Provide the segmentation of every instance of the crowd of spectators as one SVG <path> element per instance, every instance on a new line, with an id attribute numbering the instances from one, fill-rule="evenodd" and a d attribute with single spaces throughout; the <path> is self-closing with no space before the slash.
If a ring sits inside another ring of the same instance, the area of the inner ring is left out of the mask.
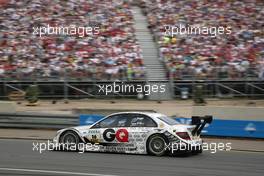
<path id="1" fill-rule="evenodd" d="M 176 79 L 193 78 L 193 77 L 213 79 L 214 78 L 222 78 L 239 79 L 247 77 L 264 78 L 264 0 L 245 0 L 241 1 L 237 0 L 142 0 L 144 10 L 148 17 L 149 27 L 153 33 L 156 41 L 158 42 L 160 57 L 165 64 L 168 71 L 168 77 Z M 207 35 L 179 35 L 169 36 L 165 34 L 165 28 L 169 26 L 180 26 L 178 25 L 188 26 L 192 25 L 224 27 L 231 27 L 231 34 L 217 35 L 214 37 Z"/>
<path id="2" fill-rule="evenodd" d="M 129 4 L 122 0 L 25 0 L 21 1 L 13 0 L 0 0 L 0 78 L 25 79 L 32 77 L 37 78 L 63 78 L 67 76 L 68 79 L 73 78 L 100 80 L 132 80 L 144 79 L 145 75 L 145 71 L 142 59 L 141 49 L 135 37 L 135 32 L 133 26 L 133 18 L 132 11 Z M 72 25 L 84 27 L 99 27 L 99 33 L 94 35 L 87 35 L 81 38 L 79 34 L 69 36 L 65 35 L 42 35 L 44 36 L 34 35 L 33 28 L 42 27 L 47 25 L 64 27 Z"/>
<path id="3" fill-rule="evenodd" d="M 122 0 L 28 0 L 21 1 L 10 0 L 0 0 L 0 78 L 25 79 L 33 77 L 38 78 L 74 78 L 100 80 L 122 80 L 145 79 L 145 71 L 142 58 L 142 52 L 135 36 L 135 31 L 133 27 L 133 15 L 128 1 Z M 160 58 L 165 64 L 168 71 L 168 78 L 179 79 L 198 77 L 203 78 L 228 78 L 235 79 L 249 77 L 259 77 L 264 79 L 264 0 L 247 0 L 243 1 L 231 0 L 140 0 L 148 17 L 149 27 L 153 33 L 155 39 L 158 43 Z M 177 35 L 171 36 L 165 35 L 165 26 L 191 25 L 231 27 L 231 33 L 213 36 L 203 35 Z M 34 35 L 33 28 L 47 26 L 94 26 L 99 27 L 99 34 L 82 36 L 78 34 L 69 36 L 65 35 Z"/>

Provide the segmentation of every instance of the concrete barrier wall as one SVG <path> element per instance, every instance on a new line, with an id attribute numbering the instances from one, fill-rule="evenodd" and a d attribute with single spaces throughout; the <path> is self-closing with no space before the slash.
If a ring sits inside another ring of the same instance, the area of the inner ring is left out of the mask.
<path id="1" fill-rule="evenodd" d="M 193 116 L 197 116 L 212 115 L 216 119 L 244 120 L 263 120 L 264 122 L 264 108 L 262 107 L 236 107 L 232 106 L 228 107 L 212 106 L 194 106 L 193 109 Z"/>
<path id="2" fill-rule="evenodd" d="M 0 113 L 14 113 L 16 110 L 16 104 L 14 102 L 8 101 L 0 101 Z"/>

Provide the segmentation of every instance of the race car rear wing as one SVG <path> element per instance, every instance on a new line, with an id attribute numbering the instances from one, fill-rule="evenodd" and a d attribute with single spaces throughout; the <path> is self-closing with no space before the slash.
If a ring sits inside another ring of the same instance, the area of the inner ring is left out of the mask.
<path id="1" fill-rule="evenodd" d="M 209 125 L 212 122 L 213 118 L 213 117 L 208 115 L 206 116 L 192 116 L 192 125 L 196 125 L 197 126 L 193 129 L 192 134 L 193 135 L 200 135 L 202 131 L 202 130 L 208 122 Z"/>

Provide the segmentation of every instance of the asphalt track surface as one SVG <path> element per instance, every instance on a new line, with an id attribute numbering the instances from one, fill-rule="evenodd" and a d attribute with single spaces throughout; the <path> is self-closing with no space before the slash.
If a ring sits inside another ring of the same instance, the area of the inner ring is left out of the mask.
<path id="1" fill-rule="evenodd" d="M 70 175 L 107 176 L 105 175 L 122 176 L 165 176 L 169 175 L 173 176 L 177 175 L 192 176 L 200 175 L 205 176 L 224 176 L 228 175 L 251 176 L 264 176 L 264 153 L 258 152 L 237 152 L 233 151 L 225 152 L 219 152 L 212 154 L 209 152 L 205 152 L 201 155 L 185 157 L 159 157 L 143 155 L 112 154 L 104 153 L 94 153 L 88 152 L 84 153 L 52 151 L 47 151 L 41 154 L 37 151 L 33 151 L 33 142 L 39 142 L 41 141 L 18 140 L 8 140 L 0 139 L 0 175 L 9 176 L 35 176 L 33 175 L 41 176 L 62 175 L 66 176 Z"/>

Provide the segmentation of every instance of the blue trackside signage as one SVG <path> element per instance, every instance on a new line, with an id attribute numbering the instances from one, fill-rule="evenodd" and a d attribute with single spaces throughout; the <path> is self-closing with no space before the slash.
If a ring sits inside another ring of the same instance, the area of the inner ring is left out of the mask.
<path id="1" fill-rule="evenodd" d="M 212 123 L 210 124 L 206 124 L 206 125 L 202 132 L 202 135 L 213 136 L 236 137 L 240 137 L 257 138 L 264 138 L 264 121 L 241 120 L 229 120 L 217 119 L 213 119 Z M 178 122 L 186 124 L 190 124 L 192 119 L 188 118 L 175 118 Z"/>
<path id="2" fill-rule="evenodd" d="M 81 114 L 79 117 L 79 124 L 80 126 L 85 125 L 91 125 L 103 118 L 105 117 L 101 115 L 92 115 L 94 114 L 90 115 L 86 114 Z"/>

